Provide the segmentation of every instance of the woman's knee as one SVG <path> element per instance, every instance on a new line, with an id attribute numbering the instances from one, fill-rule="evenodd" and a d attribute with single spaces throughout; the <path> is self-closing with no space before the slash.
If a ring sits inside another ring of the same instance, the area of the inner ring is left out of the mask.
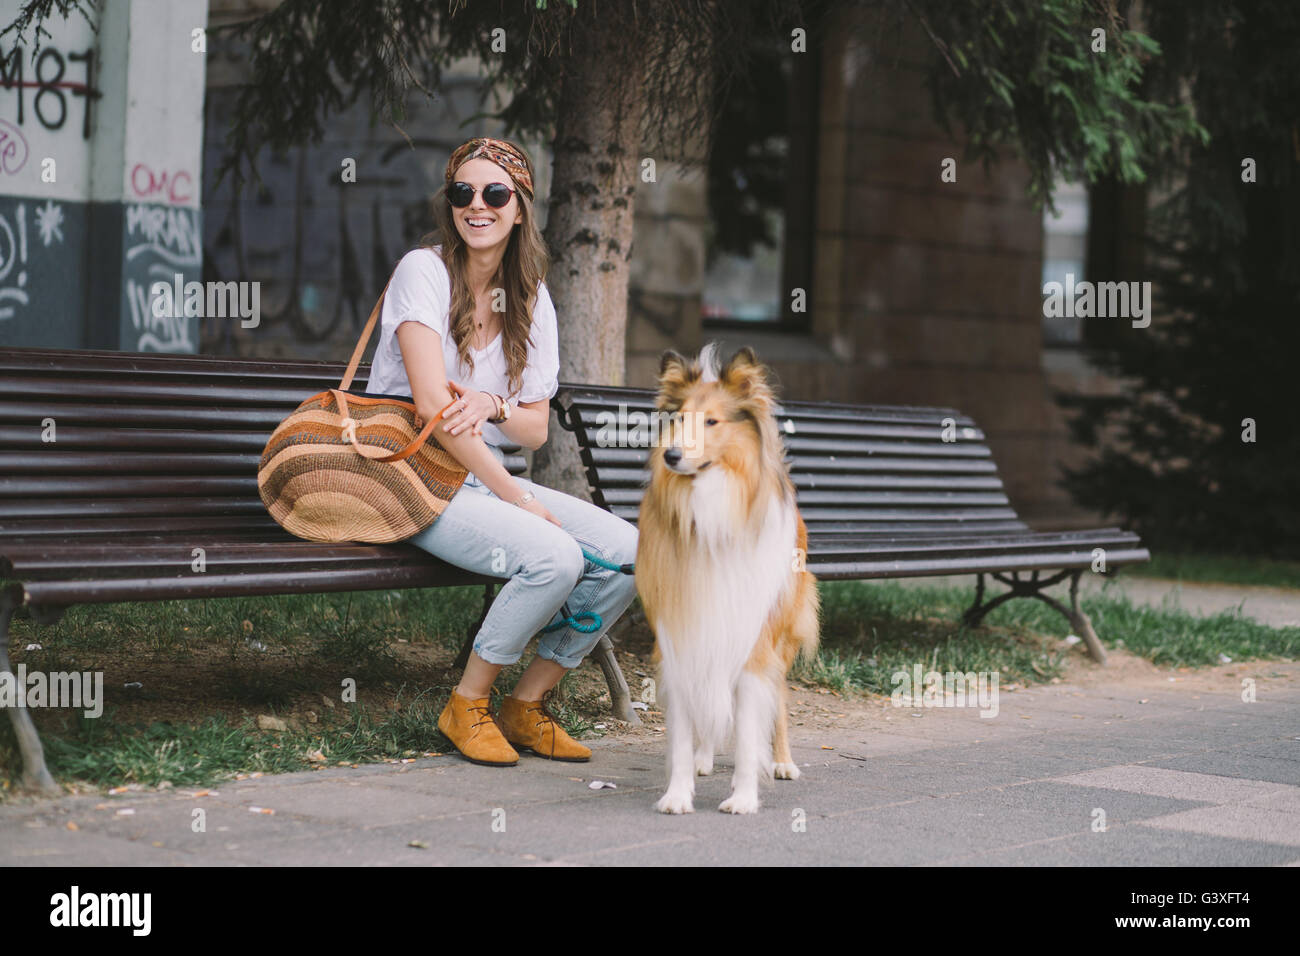
<path id="1" fill-rule="evenodd" d="M 601 550 L 606 558 L 612 562 L 620 564 L 634 563 L 636 555 L 638 540 L 638 532 L 636 526 L 624 520 L 620 519 L 615 522 L 611 522 L 602 535 Z"/>
<path id="2" fill-rule="evenodd" d="M 631 563 L 635 561 L 638 546 L 639 534 L 637 527 L 629 522 L 623 521 L 623 527 L 620 539 L 621 556 L 625 563 Z"/>
<path id="3" fill-rule="evenodd" d="M 523 572 L 540 584 L 548 584 L 558 580 L 571 586 L 577 583 L 583 573 L 585 560 L 580 545 L 569 535 L 560 532 L 555 535 L 549 536 L 532 560 L 528 562 Z"/>

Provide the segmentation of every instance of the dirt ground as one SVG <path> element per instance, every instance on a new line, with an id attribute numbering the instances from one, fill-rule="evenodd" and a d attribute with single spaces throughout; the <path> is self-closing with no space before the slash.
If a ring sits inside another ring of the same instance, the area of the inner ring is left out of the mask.
<path id="1" fill-rule="evenodd" d="M 342 715 L 339 692 L 341 668 L 326 664 L 304 664 L 273 652 L 239 651 L 239 663 L 233 666 L 228 650 L 204 645 L 177 656 L 143 653 L 128 646 L 96 654 L 92 666 L 105 672 L 104 703 L 118 726 L 159 721 L 193 723 L 221 715 L 235 724 L 267 714 L 282 718 L 294 729 L 307 730 L 327 717 Z M 1098 666 L 1077 646 L 1068 653 L 1066 675 L 1051 682 L 1092 687 L 1106 685 L 1131 689 L 1168 687 L 1171 681 L 1191 691 L 1223 689 L 1226 677 L 1254 676 L 1261 680 L 1300 680 L 1300 663 L 1268 661 L 1226 664 L 1207 668 L 1162 668 L 1122 650 L 1110 650 L 1108 667 Z M 625 630 L 615 653 L 635 699 L 649 698 L 639 727 L 610 716 L 610 700 L 601 670 L 590 661 L 569 677 L 563 703 L 591 726 L 590 736 L 655 737 L 663 735 L 663 716 L 644 689 L 655 674 L 651 659 L 653 637 L 643 622 Z M 372 711 L 401 710 L 423 692 L 439 703 L 458 679 L 453 650 L 437 644 L 397 642 L 391 645 L 398 663 L 388 680 L 357 679 L 358 699 Z M 852 726 L 867 726 L 892 714 L 888 695 L 842 694 L 792 681 L 789 706 L 792 734 Z M 40 729 L 50 731 L 67 719 L 66 714 L 47 710 L 32 712 Z M 27 658 L 20 644 L 14 648 L 14 664 Z M 1020 685 L 1002 684 L 1000 692 L 1014 693 Z"/>

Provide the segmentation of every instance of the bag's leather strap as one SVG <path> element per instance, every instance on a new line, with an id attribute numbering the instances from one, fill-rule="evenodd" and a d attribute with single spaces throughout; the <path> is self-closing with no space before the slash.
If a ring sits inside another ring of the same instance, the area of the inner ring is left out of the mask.
<path id="1" fill-rule="evenodd" d="M 378 462 L 391 462 L 403 460 L 414 454 L 425 442 L 437 423 L 460 398 L 453 396 L 452 402 L 442 409 L 434 419 L 426 423 L 416 439 L 399 452 L 387 454 L 360 444 L 357 440 L 355 431 L 357 423 L 349 414 L 345 392 L 351 385 L 370 337 L 380 317 L 384 299 L 391 277 L 373 309 L 363 330 L 338 388 L 329 390 L 334 394 L 342 416 L 343 436 L 348 439 L 359 454 Z"/>
<path id="2" fill-rule="evenodd" d="M 343 427 L 342 436 L 350 441 L 356 451 L 363 456 L 379 462 L 392 462 L 406 459 L 415 453 L 423 445 L 437 423 L 460 398 L 455 398 L 442 409 L 434 419 L 426 423 L 417 437 L 401 451 L 387 454 L 359 443 L 356 436 L 357 421 L 351 417 L 348 409 L 346 394 L 340 389 L 330 389 L 338 404 L 340 413 L 343 417 Z"/>
<path id="3" fill-rule="evenodd" d="M 391 277 L 385 287 L 372 311 L 355 348 L 338 389 L 345 390 L 350 387 L 369 339 L 375 326 L 379 319 L 384 299 L 388 286 L 391 282 Z"/>

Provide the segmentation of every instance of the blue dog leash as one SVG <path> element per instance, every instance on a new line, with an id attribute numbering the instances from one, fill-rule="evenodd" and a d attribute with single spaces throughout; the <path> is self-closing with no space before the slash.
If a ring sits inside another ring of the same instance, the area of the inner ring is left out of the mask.
<path id="1" fill-rule="evenodd" d="M 581 633 L 592 633 L 600 629 L 603 623 L 600 615 L 593 612 L 583 612 L 575 616 L 565 617 L 555 624 L 543 628 L 543 632 L 550 632 L 568 626 Z M 587 561 L 609 570 L 630 575 L 634 575 L 634 563 L 629 563 L 620 565 L 609 562 L 583 549 L 582 553 Z M 577 618 L 586 618 L 590 620 L 590 624 L 580 624 Z"/>
<path id="2" fill-rule="evenodd" d="M 582 553 L 587 560 L 595 564 L 608 570 L 616 571 L 630 575 L 634 575 L 634 563 L 629 563 L 618 565 L 607 561 L 583 549 Z"/>

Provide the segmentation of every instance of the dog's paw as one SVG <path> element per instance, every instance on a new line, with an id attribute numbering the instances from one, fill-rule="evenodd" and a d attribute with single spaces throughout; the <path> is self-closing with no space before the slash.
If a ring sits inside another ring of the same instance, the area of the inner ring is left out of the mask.
<path id="1" fill-rule="evenodd" d="M 659 812 L 669 814 L 693 813 L 693 799 L 689 793 L 676 793 L 669 790 L 656 804 L 656 808 Z"/>
<path id="2" fill-rule="evenodd" d="M 781 763 L 779 762 L 774 764 L 773 771 L 774 778 L 781 779 L 795 780 L 801 776 L 801 772 L 795 763 Z"/>
<path id="3" fill-rule="evenodd" d="M 695 764 L 696 774 L 700 776 L 709 776 L 713 771 L 713 754 L 708 754 L 696 753 L 695 758 Z"/>
<path id="4" fill-rule="evenodd" d="M 719 805 L 719 811 L 737 814 L 752 814 L 758 812 L 760 804 L 757 794 L 742 794 L 736 791 Z"/>

